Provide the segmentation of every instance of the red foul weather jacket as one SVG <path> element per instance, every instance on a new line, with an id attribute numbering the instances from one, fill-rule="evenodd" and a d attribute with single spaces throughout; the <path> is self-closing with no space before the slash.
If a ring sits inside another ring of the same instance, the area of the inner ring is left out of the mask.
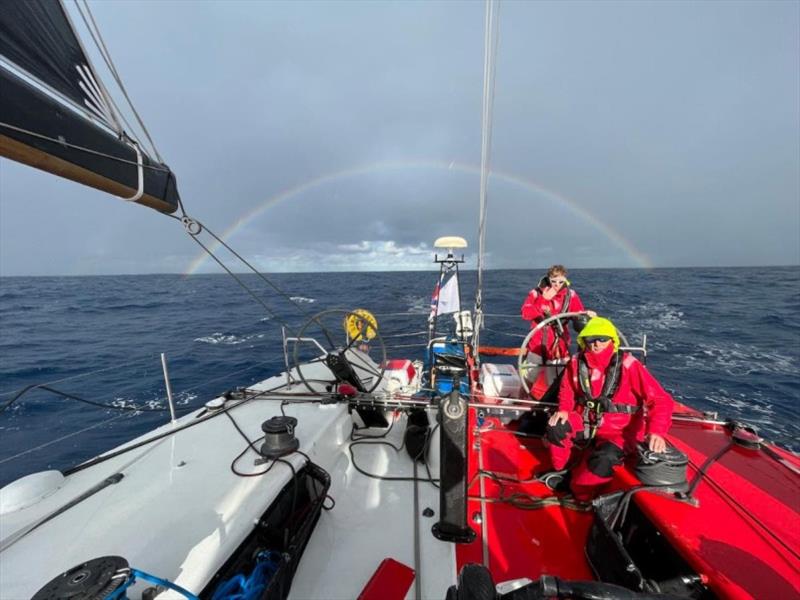
<path id="1" fill-rule="evenodd" d="M 630 354 L 623 353 L 619 387 L 611 399 L 613 403 L 626 404 L 643 407 L 633 415 L 622 412 L 605 412 L 596 434 L 597 438 L 609 440 L 621 447 L 629 446 L 643 439 L 645 434 L 665 435 L 670 428 L 674 402 L 673 398 L 669 395 L 649 372 L 643 364 Z M 559 410 L 578 414 L 569 419 L 571 423 L 582 420 L 574 417 L 582 414 L 585 408 L 578 400 L 584 396 L 578 379 L 580 354 L 576 354 L 568 364 L 559 391 Z M 601 394 L 607 368 L 614 353 L 613 343 L 600 353 L 585 352 L 587 364 L 590 370 L 591 388 L 592 394 L 596 397 Z"/>
<path id="2" fill-rule="evenodd" d="M 576 292 L 565 285 L 550 301 L 544 298 L 540 289 L 536 288 L 530 291 L 521 308 L 521 315 L 523 319 L 530 321 L 532 329 L 540 322 L 549 316 L 564 312 L 576 312 L 585 310 L 582 302 Z M 543 357 L 545 361 L 569 357 L 570 335 L 568 329 L 569 321 L 561 321 L 564 332 L 560 334 L 555 321 L 546 326 L 533 335 L 528 345 L 529 351 Z"/>

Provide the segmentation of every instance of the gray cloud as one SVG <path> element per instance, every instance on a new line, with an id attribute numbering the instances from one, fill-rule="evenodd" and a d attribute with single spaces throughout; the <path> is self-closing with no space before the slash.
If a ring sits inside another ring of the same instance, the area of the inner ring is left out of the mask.
<path id="1" fill-rule="evenodd" d="M 482 72 L 483 5 L 473 2 L 388 3 L 280 2 L 100 2 L 92 7 L 125 82 L 168 163 L 175 169 L 188 211 L 220 233 L 271 199 L 286 196 L 235 231 L 229 242 L 259 265 L 275 270 L 424 268 L 433 238 L 447 234 L 464 235 L 475 250 L 478 204 L 477 173 L 446 166 L 479 164 Z M 800 260 L 800 56 L 800 10 L 797 3 L 509 2 L 501 6 L 492 166 L 512 178 L 492 178 L 487 239 L 491 267 L 542 266 L 555 261 L 578 267 L 661 265 L 797 264 Z M 4 160 L 0 164 L 0 274 L 184 272 L 197 256 L 197 248 L 171 219 Z M 327 175 L 325 183 L 294 194 L 285 193 Z M 330 176 L 362 166 L 384 164 L 349 176 Z M 552 195 L 520 181 L 535 181 Z"/>

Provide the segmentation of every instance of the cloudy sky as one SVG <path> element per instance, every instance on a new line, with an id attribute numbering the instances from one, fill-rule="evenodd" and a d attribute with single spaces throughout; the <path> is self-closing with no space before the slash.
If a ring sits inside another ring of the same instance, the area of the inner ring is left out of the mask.
<path id="1" fill-rule="evenodd" d="M 484 6 L 478 2 L 116 2 L 90 4 L 115 62 L 162 155 L 175 171 L 186 209 L 265 271 L 429 269 L 432 242 L 439 235 L 463 235 L 475 247 L 478 216 Z M 557 261 L 573 267 L 620 267 L 800 264 L 800 4 L 796 2 L 571 2 L 506 2 L 501 5 L 487 239 L 488 267 L 542 267 Z M 3 159 L 0 163 L 0 275 L 219 272 L 171 218 Z"/>

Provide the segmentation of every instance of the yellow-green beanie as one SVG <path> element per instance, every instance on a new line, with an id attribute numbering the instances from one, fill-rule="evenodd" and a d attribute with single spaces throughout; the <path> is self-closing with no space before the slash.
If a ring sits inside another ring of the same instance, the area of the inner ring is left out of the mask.
<path id="1" fill-rule="evenodd" d="M 603 336 L 611 337 L 614 344 L 614 348 L 618 350 L 620 346 L 620 340 L 616 328 L 612 322 L 608 319 L 600 317 L 592 317 L 578 335 L 577 342 L 581 349 L 585 348 L 585 343 L 582 338 L 588 337 Z"/>

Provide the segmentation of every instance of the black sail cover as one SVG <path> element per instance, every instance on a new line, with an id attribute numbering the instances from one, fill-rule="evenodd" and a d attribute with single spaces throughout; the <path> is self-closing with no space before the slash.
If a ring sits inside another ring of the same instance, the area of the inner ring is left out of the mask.
<path id="1" fill-rule="evenodd" d="M 0 54 L 11 69 L 0 63 L 0 155 L 125 198 L 137 195 L 141 182 L 143 190 L 139 202 L 163 212 L 175 212 L 179 199 L 174 176 L 167 166 L 153 160 L 142 151 L 143 177 L 140 183 L 137 151 L 126 136 L 113 134 L 109 129 L 116 129 L 104 115 L 108 110 L 96 84 L 97 76 L 92 70 L 61 3 L 57 0 L 0 0 Z M 53 90 L 86 112 L 76 111 L 55 98 L 49 90 Z M 107 127 L 101 127 L 84 115 L 87 111 Z M 20 71 L 39 85 L 32 85 L 19 76 Z"/>

